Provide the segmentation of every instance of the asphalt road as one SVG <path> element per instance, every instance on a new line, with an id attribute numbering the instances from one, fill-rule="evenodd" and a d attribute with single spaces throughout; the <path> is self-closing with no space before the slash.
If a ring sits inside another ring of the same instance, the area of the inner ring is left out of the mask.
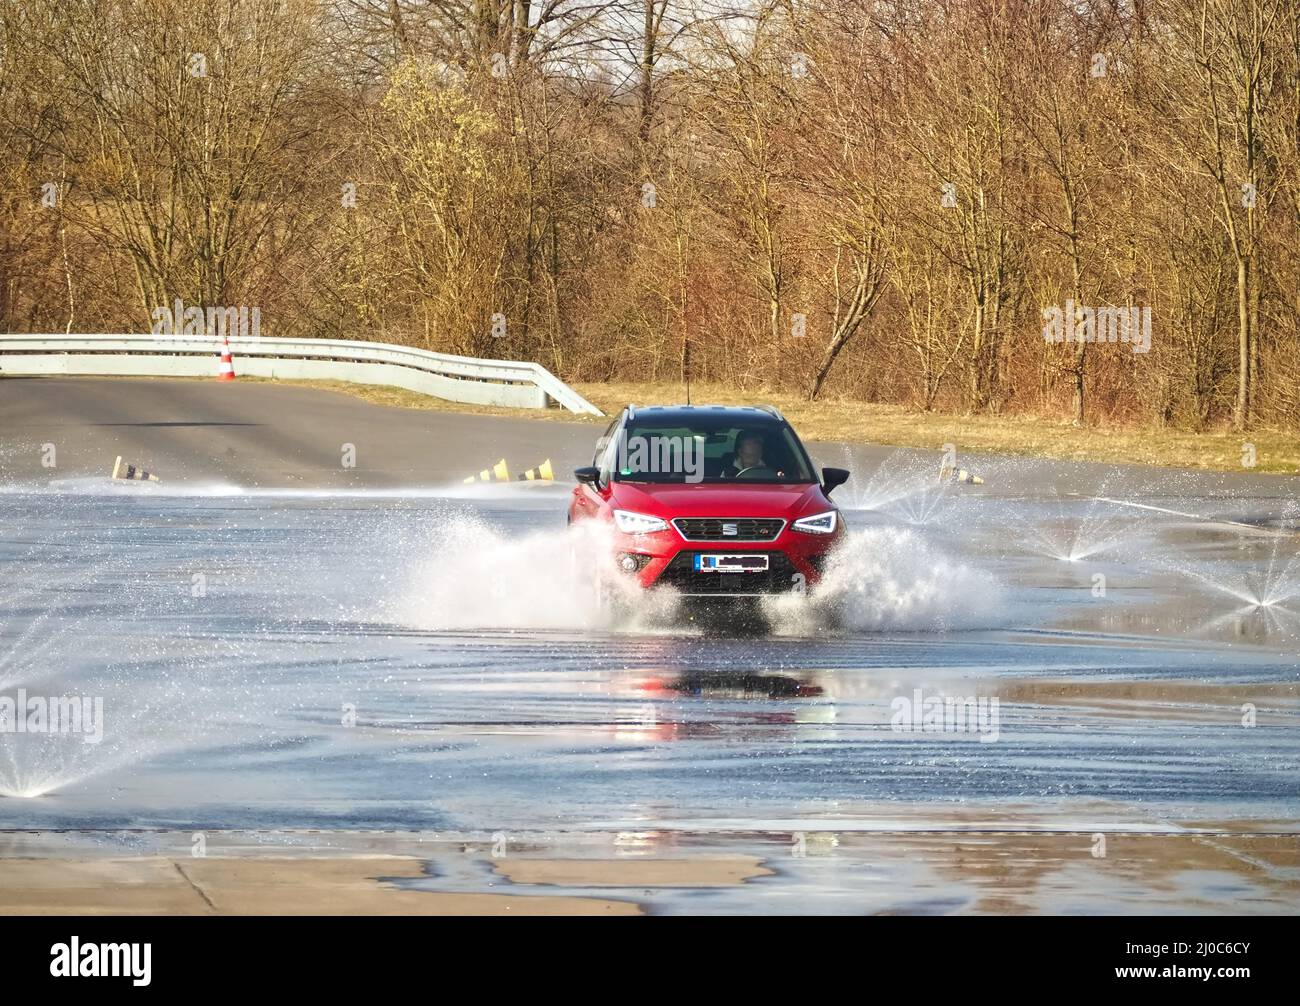
<path id="1" fill-rule="evenodd" d="M 962 459 L 986 484 L 938 484 L 938 451 L 815 443 L 814 456 L 855 473 L 835 494 L 850 530 L 828 579 L 806 604 L 772 610 L 772 632 L 705 630 L 646 604 L 629 618 L 608 618 L 592 600 L 582 537 L 564 533 L 565 484 L 460 485 L 463 478 L 505 456 L 515 473 L 549 456 L 560 476 L 588 459 L 599 424 L 382 408 L 336 393 L 272 384 L 79 379 L 0 380 L 0 696 L 103 699 L 96 732 L 0 734 L 0 910 L 318 910 L 324 903 L 360 911 L 503 910 L 610 910 L 608 899 L 654 911 L 999 912 L 1295 912 L 1300 900 L 1294 857 L 1300 826 L 1300 507 L 1295 480 L 990 457 Z M 348 851 L 413 857 L 381 892 L 327 860 Z M 939 695 L 997 707 L 997 717 L 918 728 L 914 712 Z M 281 858 L 254 873 L 193 861 L 196 832 L 220 852 Z M 160 474 L 162 486 L 112 485 L 106 477 L 117 453 Z M 284 871 L 285 855 L 317 857 Z"/>
<path id="2" fill-rule="evenodd" d="M 588 461 L 598 429 L 594 425 L 381 407 L 344 394 L 296 386 L 249 382 L 114 379 L 0 378 L 0 464 L 7 479 L 38 482 L 109 474 L 117 454 L 171 482 L 218 480 L 246 487 L 386 487 L 445 483 L 486 467 L 505 455 L 520 471 L 550 457 L 559 469 Z M 55 444 L 55 468 L 43 466 L 44 444 Z M 345 444 L 354 446 L 355 467 L 344 466 Z"/>
<path id="3" fill-rule="evenodd" d="M 446 484 L 478 471 L 505 457 L 514 475 L 550 457 L 559 478 L 588 461 L 603 424 L 381 407 L 341 393 L 296 386 L 246 382 L 71 378 L 0 378 L 0 479 L 42 485 L 57 479 L 108 475 L 117 454 L 172 483 L 215 480 L 248 488 L 387 488 Z M 1284 501 L 1300 498 L 1299 477 L 1184 471 L 1061 461 L 962 455 L 959 461 L 987 479 L 980 492 L 995 495 L 1084 493 L 1140 499 L 1176 510 L 1184 497 L 1224 502 L 1223 516 L 1234 517 L 1234 500 Z M 868 444 L 825 443 L 808 445 L 817 462 L 853 468 L 856 477 L 840 495 L 869 493 L 868 480 L 889 465 L 937 471 L 941 448 L 911 450 Z M 345 445 L 353 445 L 354 467 L 344 466 Z M 46 444 L 55 445 L 54 466 L 50 467 Z"/>

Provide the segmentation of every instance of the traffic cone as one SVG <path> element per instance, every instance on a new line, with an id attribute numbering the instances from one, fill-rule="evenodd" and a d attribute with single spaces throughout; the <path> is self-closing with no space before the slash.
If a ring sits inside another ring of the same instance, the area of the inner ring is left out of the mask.
<path id="1" fill-rule="evenodd" d="M 510 476 L 505 459 L 501 459 L 490 469 L 484 469 L 475 476 L 469 476 L 463 480 L 464 485 L 479 481 L 490 482 L 495 474 L 497 481 L 510 481 Z"/>
<path id="2" fill-rule="evenodd" d="M 233 366 L 232 356 L 227 337 L 222 335 L 222 349 L 217 380 L 222 381 L 234 381 L 236 377 Z"/>
<path id="3" fill-rule="evenodd" d="M 537 480 L 554 481 L 554 475 L 550 459 L 548 458 L 535 468 L 527 470 L 519 476 L 519 480 Z"/>
<path id="4" fill-rule="evenodd" d="M 940 470 L 939 477 L 941 482 L 950 480 L 968 484 L 983 485 L 984 479 L 964 469 L 959 469 L 952 465 L 944 464 Z"/>
<path id="5" fill-rule="evenodd" d="M 129 464 L 124 464 L 121 456 L 117 456 L 111 477 L 114 479 L 159 482 L 160 480 L 157 476 Z"/>

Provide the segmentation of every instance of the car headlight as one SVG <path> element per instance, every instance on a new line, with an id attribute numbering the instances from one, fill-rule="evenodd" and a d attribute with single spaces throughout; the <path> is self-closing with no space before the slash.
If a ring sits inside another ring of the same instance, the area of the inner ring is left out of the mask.
<path id="1" fill-rule="evenodd" d="M 821 513 L 801 518 L 793 522 L 792 526 L 793 530 L 814 534 L 832 534 L 838 526 L 838 511 L 831 510 Z"/>
<path id="2" fill-rule="evenodd" d="M 638 513 L 615 509 L 614 513 L 615 523 L 620 531 L 629 534 L 639 534 L 665 530 L 668 526 L 665 520 L 655 517 Z"/>

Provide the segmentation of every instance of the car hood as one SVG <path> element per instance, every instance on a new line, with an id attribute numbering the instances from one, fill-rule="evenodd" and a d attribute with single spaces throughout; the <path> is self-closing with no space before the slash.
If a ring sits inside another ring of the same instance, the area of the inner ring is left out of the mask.
<path id="1" fill-rule="evenodd" d="M 790 520 L 830 507 L 817 483 L 792 485 L 698 483 L 694 484 L 638 484 L 615 481 L 612 485 L 611 504 L 618 508 L 665 518 L 682 517 L 778 517 Z"/>

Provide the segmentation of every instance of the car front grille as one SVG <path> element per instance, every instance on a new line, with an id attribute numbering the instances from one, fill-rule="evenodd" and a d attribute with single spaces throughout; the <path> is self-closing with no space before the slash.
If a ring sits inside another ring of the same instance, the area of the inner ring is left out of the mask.
<path id="1" fill-rule="evenodd" d="M 684 539 L 691 541 L 765 542 L 775 540 L 784 528 L 785 520 L 770 518 L 709 518 L 676 518 L 673 523 Z"/>
<path id="2" fill-rule="evenodd" d="M 698 573 L 694 568 L 696 552 L 683 551 L 678 553 L 655 581 L 655 586 L 670 587 L 684 594 L 701 595 L 731 595 L 783 593 L 795 588 L 795 568 L 784 553 L 775 551 L 762 553 L 769 556 L 769 569 L 761 572 L 729 573 Z"/>

